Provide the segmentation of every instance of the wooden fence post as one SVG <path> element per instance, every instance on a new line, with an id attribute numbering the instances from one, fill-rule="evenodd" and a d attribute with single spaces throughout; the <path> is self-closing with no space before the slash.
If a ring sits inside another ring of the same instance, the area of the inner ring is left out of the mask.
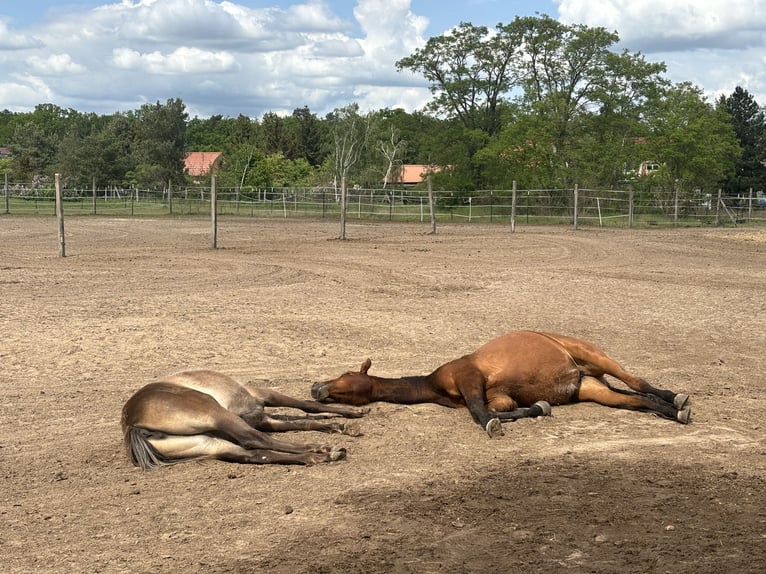
<path id="1" fill-rule="evenodd" d="M 515 232 L 516 222 L 516 214 L 517 192 L 517 181 L 513 179 L 512 186 L 512 193 L 511 216 L 511 232 Z"/>
<path id="2" fill-rule="evenodd" d="M 211 178 L 211 247 L 215 250 L 217 247 L 217 200 L 216 179 L 216 175 L 212 175 Z"/>
<path id="3" fill-rule="evenodd" d="M 428 199 L 430 214 L 430 219 L 431 227 L 430 234 L 435 234 L 436 232 L 435 202 L 434 198 L 432 182 L 432 175 L 430 171 L 428 172 L 427 179 Z"/>
<path id="4" fill-rule="evenodd" d="M 578 184 L 574 184 L 574 214 L 573 221 L 574 229 L 577 230 L 578 226 L 578 201 L 579 191 Z"/>
<path id="5" fill-rule="evenodd" d="M 60 173 L 55 173 L 55 209 L 57 218 L 58 226 L 59 257 L 66 257 L 64 225 L 64 219 L 62 193 L 60 183 Z"/>

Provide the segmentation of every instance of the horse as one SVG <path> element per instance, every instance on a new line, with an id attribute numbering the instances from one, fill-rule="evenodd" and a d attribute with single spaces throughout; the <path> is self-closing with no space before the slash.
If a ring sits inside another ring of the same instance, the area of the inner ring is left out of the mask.
<path id="1" fill-rule="evenodd" d="M 551 406 L 588 401 L 611 407 L 650 412 L 685 425 L 691 421 L 689 395 L 656 388 L 643 379 L 630 373 L 593 343 L 573 337 L 538 331 L 513 331 L 493 339 L 469 354 L 443 364 L 428 375 L 388 378 L 370 375 L 371 359 L 364 360 L 359 372 L 347 372 L 334 379 L 312 384 L 311 396 L 321 403 L 342 403 L 359 406 L 378 401 L 406 404 L 433 403 L 454 408 L 467 407 L 474 420 L 493 438 L 503 435 L 502 422 L 551 414 Z M 613 387 L 606 379 L 606 375 L 617 378 L 626 384 L 631 390 Z"/>
<path id="2" fill-rule="evenodd" d="M 338 432 L 354 436 L 360 435 L 358 424 L 343 422 L 323 422 L 315 418 L 266 415 L 263 407 L 286 407 L 299 409 L 307 413 L 327 413 L 349 418 L 360 418 L 370 410 L 323 404 L 314 401 L 296 399 L 267 388 L 246 387 L 228 375 L 210 370 L 189 370 L 166 376 L 144 386 L 129 398 L 123 407 L 121 418 L 125 449 L 131 462 L 144 470 L 190 460 L 210 459 L 249 464 L 312 464 L 341 460 L 347 455 L 345 449 L 325 445 L 292 443 L 274 438 L 266 433 L 296 430 L 311 430 L 330 433 Z"/>

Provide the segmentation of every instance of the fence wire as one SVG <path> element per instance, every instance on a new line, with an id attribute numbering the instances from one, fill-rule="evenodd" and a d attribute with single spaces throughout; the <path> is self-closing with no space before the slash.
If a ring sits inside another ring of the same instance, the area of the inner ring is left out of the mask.
<path id="1" fill-rule="evenodd" d="M 648 189 L 632 190 L 575 189 L 488 190 L 467 192 L 433 191 L 435 221 L 478 223 L 510 223 L 513 216 L 516 224 L 560 224 L 614 226 L 693 225 L 729 225 L 766 222 L 766 197 L 760 192 L 750 192 L 747 196 L 726 194 L 722 192 L 706 193 L 699 191 L 682 195 Z M 64 214 L 71 215 L 156 216 L 210 216 L 212 188 L 198 186 L 158 190 L 131 188 L 79 189 L 63 189 Z M 341 213 L 341 195 L 339 189 L 323 188 L 220 188 L 215 190 L 217 214 L 253 217 L 288 218 L 339 218 Z M 430 222 L 431 215 L 428 192 L 414 189 L 352 189 L 347 192 L 346 213 L 348 219 Z M 2 213 L 18 215 L 55 215 L 55 190 L 51 187 L 14 184 L 5 186 Z"/>

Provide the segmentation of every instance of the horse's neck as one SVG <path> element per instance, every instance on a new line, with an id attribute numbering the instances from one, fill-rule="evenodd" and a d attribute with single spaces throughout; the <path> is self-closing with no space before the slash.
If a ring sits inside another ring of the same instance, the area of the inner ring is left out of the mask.
<path id="1" fill-rule="evenodd" d="M 373 401 L 380 401 L 404 404 L 439 402 L 443 399 L 442 395 L 436 392 L 425 376 L 411 376 L 413 377 L 393 378 L 371 377 L 374 383 L 373 388 Z"/>

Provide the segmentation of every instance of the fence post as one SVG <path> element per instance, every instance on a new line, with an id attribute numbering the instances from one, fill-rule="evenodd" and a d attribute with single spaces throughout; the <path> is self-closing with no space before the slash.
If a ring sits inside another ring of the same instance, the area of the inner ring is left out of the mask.
<path id="1" fill-rule="evenodd" d="M 431 229 L 430 234 L 436 234 L 436 226 L 435 203 L 432 182 L 432 176 L 430 170 L 427 177 L 428 198 L 430 215 Z"/>
<path id="2" fill-rule="evenodd" d="M 97 210 L 96 205 L 96 192 L 97 194 L 96 185 L 96 177 L 94 176 L 92 180 L 92 215 L 96 215 Z"/>
<path id="3" fill-rule="evenodd" d="M 55 173 L 55 207 L 58 225 L 58 226 L 59 257 L 66 257 L 64 224 L 64 219 L 62 193 L 60 183 L 60 173 Z"/>
<path id="4" fill-rule="evenodd" d="M 172 202 L 173 196 L 172 182 L 173 181 L 169 180 L 168 185 L 168 202 L 169 214 L 172 215 L 173 211 L 173 200 Z"/>
<path id="5" fill-rule="evenodd" d="M 215 174 L 211 176 L 211 249 L 217 249 L 217 201 L 216 180 L 216 176 Z"/>
<path id="6" fill-rule="evenodd" d="M 632 187 L 629 189 L 628 218 L 628 227 L 631 228 L 633 227 L 633 218 L 634 196 L 634 191 Z"/>
<path id="7" fill-rule="evenodd" d="M 516 220 L 516 214 L 517 192 L 517 184 L 516 180 L 513 180 L 512 185 L 512 193 L 511 216 L 511 232 L 515 232 Z"/>
<path id="8" fill-rule="evenodd" d="M 753 193 L 753 188 L 751 187 L 749 188 L 748 209 L 748 220 L 752 220 Z M 6 176 L 6 183 L 7 181 L 7 174 Z M 7 182 L 6 184 L 6 189 L 7 187 Z M 7 209 L 6 207 L 6 211 L 7 213 Z"/>
<path id="9" fill-rule="evenodd" d="M 716 207 L 715 225 L 718 226 L 720 223 L 720 209 L 722 202 L 722 192 L 721 188 L 718 189 Z"/>
<path id="10" fill-rule="evenodd" d="M 5 209 L 5 213 L 8 214 L 10 213 L 9 208 L 9 192 L 8 175 L 6 172 L 4 175 L 4 187 Z M 752 196 L 752 189 L 751 194 Z"/>
<path id="11" fill-rule="evenodd" d="M 574 184 L 574 215 L 573 219 L 574 229 L 577 230 L 578 226 L 578 201 L 579 191 L 578 184 Z"/>

